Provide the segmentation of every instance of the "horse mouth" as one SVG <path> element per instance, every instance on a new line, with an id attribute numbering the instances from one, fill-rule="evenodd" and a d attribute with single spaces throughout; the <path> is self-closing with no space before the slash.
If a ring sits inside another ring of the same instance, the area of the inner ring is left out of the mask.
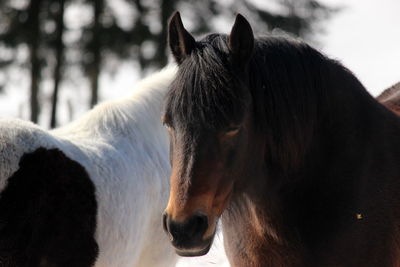
<path id="1" fill-rule="evenodd" d="M 175 248 L 176 253 L 180 256 L 187 257 L 193 257 L 206 255 L 209 251 L 212 245 L 215 234 L 215 232 L 214 232 L 211 237 L 205 239 L 199 242 L 195 242 L 198 244 L 194 246 L 184 247 L 186 246 L 174 246 Z"/>
<path id="2" fill-rule="evenodd" d="M 213 242 L 209 242 L 209 244 L 203 248 L 197 249 L 199 248 L 184 249 L 180 249 L 176 248 L 175 250 L 178 255 L 184 257 L 194 257 L 206 255 L 209 251 L 211 247 L 212 243 Z"/>

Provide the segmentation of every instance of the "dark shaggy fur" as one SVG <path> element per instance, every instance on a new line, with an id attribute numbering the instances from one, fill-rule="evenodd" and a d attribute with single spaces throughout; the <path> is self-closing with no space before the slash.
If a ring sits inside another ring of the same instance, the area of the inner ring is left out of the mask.
<path id="1" fill-rule="evenodd" d="M 226 36 L 210 35 L 203 40 L 197 43 L 196 49 L 196 53 L 191 54 L 191 60 L 185 60 L 181 66 L 178 77 L 171 86 L 172 90 L 168 93 L 165 115 L 168 120 L 174 113 L 174 121 L 184 121 L 186 125 L 194 126 L 200 122 L 211 129 L 219 130 L 241 121 L 245 107 L 246 101 L 243 96 L 242 87 L 235 85 L 241 81 L 234 76 L 234 70 L 225 68 L 229 59 L 226 44 Z"/>
<path id="2" fill-rule="evenodd" d="M 33 267 L 37 266 L 48 267 L 86 267 L 93 266 L 98 253 L 98 247 L 94 237 L 95 231 L 97 206 L 94 187 L 85 170 L 81 165 L 65 156 L 62 152 L 56 149 L 47 149 L 41 148 L 31 153 L 24 155 L 20 162 L 18 171 L 9 178 L 6 188 L 0 194 L 0 266 L 9 267 Z"/>
<path id="3" fill-rule="evenodd" d="M 338 78 L 338 83 L 342 79 L 349 79 L 351 83 L 366 95 L 368 94 L 360 83 L 353 76 L 350 72 L 337 62 L 329 59 L 305 43 L 277 37 L 266 37 L 257 39 L 247 75 L 243 76 L 240 66 L 233 66 L 228 49 L 226 35 L 211 34 L 196 43 L 196 48 L 180 66 L 177 77 L 172 84 L 166 100 L 166 122 L 175 127 L 178 122 L 182 125 L 195 127 L 200 125 L 216 130 L 222 130 L 241 121 L 248 102 L 248 90 L 252 98 L 257 127 L 268 134 L 271 148 L 271 157 L 277 157 L 275 161 L 294 162 L 299 154 L 309 143 L 317 126 L 323 118 L 323 110 L 329 107 L 329 88 L 334 85 L 326 80 L 327 75 L 334 79 L 337 73 L 342 73 L 344 77 Z"/>

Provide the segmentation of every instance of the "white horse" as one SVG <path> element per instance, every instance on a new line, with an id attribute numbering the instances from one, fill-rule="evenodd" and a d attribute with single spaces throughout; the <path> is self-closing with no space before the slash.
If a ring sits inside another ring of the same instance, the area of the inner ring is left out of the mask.
<path id="1" fill-rule="evenodd" d="M 46 131 L 30 122 L 14 119 L 0 119 L 0 266 L 86 266 L 107 267 L 142 266 L 146 267 L 175 265 L 177 257 L 162 228 L 161 215 L 168 199 L 169 185 L 168 137 L 160 121 L 162 103 L 169 84 L 175 74 L 175 67 L 169 67 L 140 82 L 132 95 L 122 100 L 106 102 L 96 107 L 81 118 L 64 127 L 51 131 Z"/>

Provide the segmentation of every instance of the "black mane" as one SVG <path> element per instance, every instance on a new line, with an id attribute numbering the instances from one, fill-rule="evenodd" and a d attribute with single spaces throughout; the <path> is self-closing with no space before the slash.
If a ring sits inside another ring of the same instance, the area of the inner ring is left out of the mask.
<path id="1" fill-rule="evenodd" d="M 192 125 L 199 122 L 209 128 L 214 129 L 220 129 L 241 121 L 246 102 L 243 98 L 243 86 L 238 86 L 242 82 L 234 76 L 234 72 L 229 66 L 229 52 L 226 44 L 227 36 L 223 35 L 211 34 L 196 44 L 196 50 L 180 66 L 177 77 L 171 86 L 166 102 L 166 107 L 165 116 L 176 121 L 185 122 L 185 125 Z"/>
<path id="2" fill-rule="evenodd" d="M 334 60 L 328 58 L 313 48 L 303 42 L 282 37 L 264 37 L 255 39 L 253 54 L 248 65 L 247 82 L 240 73 L 240 68 L 235 67 L 230 61 L 226 35 L 220 34 L 211 34 L 196 43 L 195 49 L 180 65 L 177 77 L 172 84 L 166 102 L 165 116 L 172 124 L 179 123 L 196 127 L 195 123 L 200 124 L 205 127 L 219 130 L 241 120 L 247 103 L 248 89 L 252 98 L 254 111 L 255 125 L 268 136 L 271 157 L 276 157 L 276 161 L 294 162 L 306 150 L 327 110 L 332 105 L 332 92 L 336 90 L 350 90 L 355 91 L 355 95 L 360 94 L 368 95 L 365 89 L 350 71 Z"/>

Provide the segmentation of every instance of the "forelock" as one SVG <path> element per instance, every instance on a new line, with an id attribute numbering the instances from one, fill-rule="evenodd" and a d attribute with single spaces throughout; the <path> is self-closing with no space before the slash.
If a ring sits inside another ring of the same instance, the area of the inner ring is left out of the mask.
<path id="1" fill-rule="evenodd" d="M 228 126 L 233 123 L 238 123 L 243 119 L 244 111 L 247 102 L 245 98 L 244 85 L 236 75 L 229 61 L 229 55 L 226 43 L 226 36 L 213 34 L 206 37 L 196 44 L 197 46 L 190 56 L 181 63 L 176 78 L 172 83 L 167 97 L 165 114 L 171 118 L 174 122 L 184 126 L 188 126 L 199 127 L 201 123 L 202 126 L 218 130 Z"/>

